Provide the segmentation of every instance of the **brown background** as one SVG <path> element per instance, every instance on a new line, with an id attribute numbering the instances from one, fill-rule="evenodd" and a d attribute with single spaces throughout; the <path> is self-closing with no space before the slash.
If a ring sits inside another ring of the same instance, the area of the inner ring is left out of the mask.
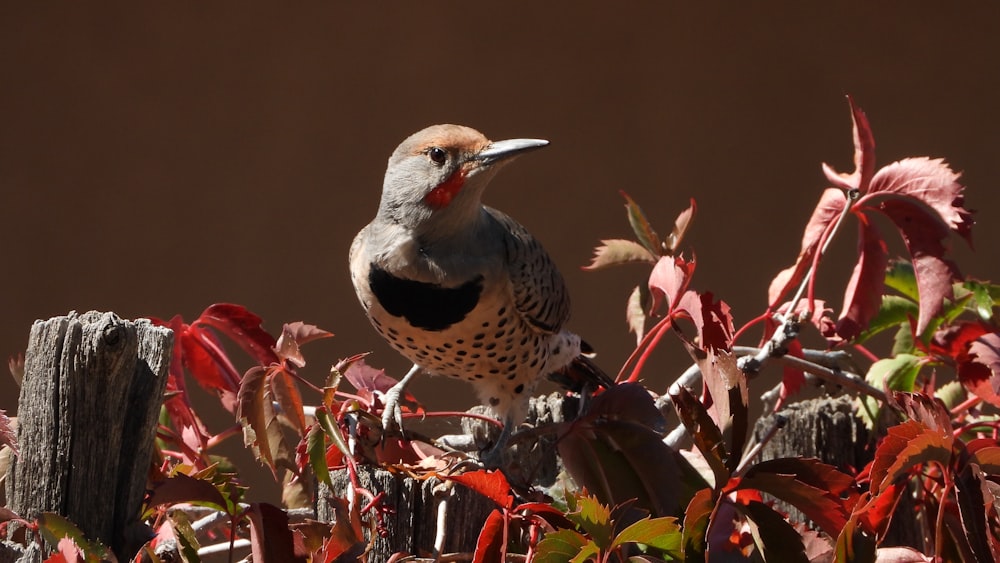
<path id="1" fill-rule="evenodd" d="M 540 238 L 566 274 L 575 301 L 573 326 L 598 348 L 602 365 L 615 371 L 632 347 L 622 319 L 624 299 L 643 274 L 639 268 L 603 273 L 580 272 L 598 239 L 629 235 L 617 189 L 628 190 L 664 230 L 692 196 L 700 209 L 688 242 L 699 261 L 694 287 L 713 291 L 732 305 L 739 323 L 757 315 L 765 305 L 767 284 L 797 253 L 801 230 L 824 185 L 821 161 L 849 170 L 852 150 L 846 92 L 869 112 L 882 164 L 910 155 L 943 156 L 965 173 L 969 206 L 977 209 L 977 255 L 956 244 L 965 272 L 1000 280 L 996 246 L 1000 230 L 997 151 L 1000 132 L 1000 9 L 990 2 L 968 11 L 937 2 L 772 3 L 754 8 L 743 2 L 694 7 L 686 3 L 344 3 L 261 5 L 246 3 L 103 4 L 6 2 L 0 11 L 0 356 L 23 350 L 32 320 L 88 309 L 113 310 L 124 316 L 194 317 L 211 302 L 236 302 L 260 314 L 273 333 L 286 321 L 303 320 L 333 331 L 338 337 L 308 346 L 306 376 L 318 383 L 335 358 L 371 349 L 373 363 L 400 374 L 406 365 L 372 332 L 356 303 L 345 266 L 349 241 L 375 212 L 386 158 L 402 138 L 432 122 L 474 125 L 493 139 L 528 136 L 551 139 L 551 147 L 521 159 L 502 173 L 487 194 L 487 202 L 516 216 Z M 821 286 L 837 309 L 855 236 L 850 229 L 839 240 Z M 466 387 L 424 380 L 414 390 L 434 407 L 465 407 L 473 401 Z M 666 341 L 660 360 L 645 375 L 659 391 L 686 366 L 676 342 Z M 16 411 L 16 392 L 8 377 L 0 377 L 0 410 Z"/>

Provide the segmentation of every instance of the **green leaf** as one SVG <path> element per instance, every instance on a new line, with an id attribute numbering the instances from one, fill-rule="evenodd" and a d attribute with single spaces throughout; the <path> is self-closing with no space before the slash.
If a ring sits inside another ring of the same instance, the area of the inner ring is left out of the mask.
<path id="1" fill-rule="evenodd" d="M 317 408 L 315 415 L 317 420 L 325 432 L 331 439 L 345 457 L 351 458 L 352 454 L 339 428 L 334 422 L 333 417 L 327 412 L 325 408 Z"/>
<path id="2" fill-rule="evenodd" d="M 964 387 L 961 382 L 956 380 L 947 383 L 938 387 L 934 393 L 935 398 L 940 399 L 949 410 L 956 406 L 967 398 L 967 394 Z"/>
<path id="3" fill-rule="evenodd" d="M 707 548 L 707 534 L 710 523 L 711 516 L 716 506 L 716 500 L 713 489 L 706 488 L 697 492 L 692 498 L 684 513 L 684 521 L 682 531 L 682 536 L 685 560 L 691 561 L 704 560 Z"/>
<path id="4" fill-rule="evenodd" d="M 324 431 L 320 424 L 314 424 L 309 428 L 306 438 L 306 446 L 310 464 L 315 475 L 319 482 L 331 487 L 331 481 L 329 471 L 326 460 L 326 444 Z"/>
<path id="5" fill-rule="evenodd" d="M 911 354 L 916 351 L 916 346 L 911 327 L 908 325 L 901 325 L 894 336 L 893 341 L 893 345 L 890 354 L 891 358 L 897 356 L 904 354 Z"/>
<path id="6" fill-rule="evenodd" d="M 981 320 L 989 322 L 993 319 L 993 308 L 1000 304 L 1000 285 L 995 285 L 973 280 L 966 280 L 962 285 L 963 288 L 971 293 L 971 299 L 967 305 L 972 310 L 979 316 Z"/>
<path id="7" fill-rule="evenodd" d="M 890 264 L 886 271 L 885 284 L 911 300 L 917 302 L 919 301 L 919 293 L 917 287 L 916 278 L 912 263 L 904 260 L 893 260 Z"/>
<path id="8" fill-rule="evenodd" d="M 909 318 L 917 318 L 919 312 L 917 303 L 905 297 L 893 295 L 884 295 L 878 312 L 869 324 L 867 328 L 860 333 L 857 339 L 858 344 L 883 331 L 898 326 L 903 326 L 909 333 Z"/>
<path id="9" fill-rule="evenodd" d="M 37 521 L 41 535 L 49 545 L 56 546 L 62 538 L 68 538 L 83 552 L 86 563 L 99 563 L 104 560 L 110 559 L 110 550 L 99 542 L 88 540 L 77 526 L 67 518 L 55 513 L 43 513 L 38 516 Z"/>
<path id="10" fill-rule="evenodd" d="M 866 381 L 875 387 L 881 389 L 886 388 L 890 390 L 912 392 L 916 378 L 922 366 L 922 361 L 920 357 L 910 354 L 900 354 L 893 358 L 879 360 L 872 365 L 866 375 Z M 879 400 L 867 396 L 858 400 L 863 401 L 863 407 L 859 413 L 867 426 L 872 429 L 880 409 Z"/>
<path id="11" fill-rule="evenodd" d="M 672 517 L 649 518 L 647 517 L 627 527 L 616 536 L 611 546 L 612 549 L 627 543 L 635 543 L 645 545 L 667 552 L 671 558 L 682 559 L 682 534 L 676 518 Z"/>
<path id="12" fill-rule="evenodd" d="M 581 533 L 569 529 L 563 529 L 546 534 L 536 547 L 535 563 L 567 563 L 582 553 L 591 553 L 596 552 L 596 546 Z"/>
<path id="13" fill-rule="evenodd" d="M 629 222 L 639 242 L 654 256 L 662 256 L 662 247 L 658 236 L 649 223 L 645 215 L 641 209 L 629 195 L 623 191 L 619 191 L 626 200 L 626 207 Z"/>
<path id="14" fill-rule="evenodd" d="M 605 549 L 610 548 L 612 541 L 613 526 L 610 509 L 598 501 L 596 497 L 587 495 L 577 500 L 578 511 L 567 514 L 568 518 L 589 534 L 596 545 Z"/>

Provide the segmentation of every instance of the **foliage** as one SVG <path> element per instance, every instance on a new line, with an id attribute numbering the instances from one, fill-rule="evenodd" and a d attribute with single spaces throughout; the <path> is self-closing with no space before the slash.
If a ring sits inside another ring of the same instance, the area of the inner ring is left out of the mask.
<path id="1" fill-rule="evenodd" d="M 854 140 L 854 170 L 844 175 L 822 166 L 831 187 L 823 191 L 804 231 L 795 263 L 772 279 L 766 311 L 738 328 L 726 302 L 692 288 L 697 261 L 685 257 L 681 248 L 696 213 L 695 202 L 679 214 L 666 238 L 659 235 L 639 205 L 624 192 L 627 219 L 636 240 L 606 239 L 596 249 L 589 271 L 632 263 L 650 268 L 645 280 L 634 288 L 626 307 L 627 323 L 637 340 L 636 350 L 622 365 L 615 386 L 595 395 L 578 419 L 548 426 L 567 474 L 561 490 L 529 491 L 510 483 L 504 473 L 457 461 L 430 440 L 391 438 L 381 433 L 382 396 L 396 381 L 356 356 L 338 362 L 319 386 L 299 373 L 306 365 L 301 346 L 333 335 L 303 322 L 285 325 L 277 339 L 263 330 L 260 318 L 238 305 L 214 304 L 189 324 L 178 317 L 160 322 L 178 335 L 157 439 L 159 456 L 142 517 L 156 533 L 134 560 L 159 561 L 165 545 L 182 561 L 199 561 L 213 544 L 246 545 L 255 561 L 339 561 L 360 558 L 384 529 L 382 518 L 391 508 L 381 493 L 361 488 L 355 475 L 359 463 L 375 463 L 420 479 L 436 478 L 474 491 L 494 503 L 471 559 L 502 562 L 518 554 L 538 562 L 703 560 L 858 561 L 1000 560 L 1000 447 L 996 407 L 1000 407 L 1000 334 L 995 313 L 1000 287 L 961 275 L 947 248 L 952 235 L 971 243 L 972 214 L 965 208 L 959 176 L 942 159 L 910 158 L 876 168 L 874 137 L 865 114 L 849 98 Z M 780 369 L 781 384 L 765 394 L 767 416 L 795 398 L 808 378 L 821 378 L 856 395 L 857 413 L 880 439 L 870 445 L 870 462 L 863 468 L 836 467 L 813 458 L 757 459 L 763 443 L 752 443 L 750 394 L 760 372 Z M 49 561 L 88 561 L 111 556 L 104 547 L 89 543 L 70 523 L 51 514 L 29 523 L 0 508 L 0 537 L 12 523 L 19 523 L 23 541 L 45 537 L 56 549 Z M 246 502 L 237 468 L 211 451 L 222 441 L 236 434 L 282 485 L 282 506 Z M 858 225 L 857 257 L 837 314 L 814 291 L 826 250 L 849 219 Z M 662 394 L 640 384 L 645 365 L 670 333 L 692 358 L 692 365 Z M 350 498 L 332 500 L 337 516 L 332 525 L 297 516 L 294 509 L 313 506 L 313 480 L 329 486 L 332 469 L 345 469 L 353 485 Z M 189 398 L 190 381 L 215 394 L 234 425 L 216 434 L 208 430 Z M 922 545 L 890 546 L 884 543 L 891 523 L 901 518 L 921 532 Z M 888 223 L 899 233 L 908 255 L 893 259 L 879 226 Z M 826 350 L 805 350 L 798 335 L 813 329 L 829 344 Z M 253 365 L 241 374 L 223 342 L 240 348 Z M 17 448 L 8 418 L 0 411 L 0 445 Z M 404 417 L 429 416 L 413 396 L 404 397 Z M 679 424 L 672 430 L 660 406 L 671 403 Z M 904 497 L 914 502 L 916 513 L 895 510 Z M 753 345 L 745 345 L 754 326 L 765 329 Z M 782 506 L 796 508 L 805 519 L 793 522 Z M 884 353 L 874 351 L 890 334 L 893 341 Z M 353 393 L 340 389 L 344 379 L 355 387 Z"/>

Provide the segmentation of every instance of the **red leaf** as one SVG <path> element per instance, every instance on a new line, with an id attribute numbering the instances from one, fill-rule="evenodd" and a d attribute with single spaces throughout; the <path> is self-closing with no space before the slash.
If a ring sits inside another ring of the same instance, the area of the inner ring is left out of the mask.
<path id="1" fill-rule="evenodd" d="M 300 437 L 305 436 L 306 426 L 302 397 L 294 378 L 285 369 L 276 370 L 270 380 L 271 391 L 281 408 L 284 416 L 298 432 Z"/>
<path id="2" fill-rule="evenodd" d="M 944 300 L 953 297 L 953 281 L 960 277 L 957 266 L 951 261 L 944 258 L 947 251 L 943 241 L 948 236 L 948 231 L 942 220 L 925 205 L 911 198 L 890 196 L 881 202 L 880 210 L 891 219 L 900 231 L 911 257 L 919 295 L 919 316 L 916 330 L 917 334 L 922 334 L 933 318 L 942 311 Z"/>
<path id="3" fill-rule="evenodd" d="M 271 444 L 268 426 L 275 423 L 276 414 L 272 402 L 267 382 L 270 371 L 257 365 L 245 374 L 239 390 L 237 416 L 243 427 L 245 444 L 252 448 L 255 456 L 264 463 L 269 466 L 276 477 L 274 456 L 273 451 L 275 444 Z"/>
<path id="4" fill-rule="evenodd" d="M 182 334 L 180 339 L 184 366 L 196 381 L 206 389 L 232 394 L 238 390 L 239 384 L 239 378 L 235 368 L 226 356 L 216 336 L 200 327 L 190 325 Z"/>
<path id="5" fill-rule="evenodd" d="M 831 466 L 814 459 L 788 458 L 761 462 L 751 467 L 739 484 L 740 488 L 751 488 L 768 493 L 796 507 L 832 537 L 836 537 L 846 524 L 857 495 L 851 493 L 854 479 Z"/>
<path id="6" fill-rule="evenodd" d="M 300 322 L 285 323 L 282 329 L 282 333 L 275 345 L 275 351 L 280 359 L 287 360 L 294 365 L 301 368 L 305 366 L 306 362 L 300 351 L 301 346 L 314 340 L 332 337 L 333 333 L 325 331 L 313 325 Z"/>
<path id="7" fill-rule="evenodd" d="M 690 201 L 690 206 L 679 214 L 675 220 L 673 230 L 664 242 L 665 249 L 667 253 L 673 255 L 676 251 L 683 239 L 694 217 L 696 210 L 696 204 L 693 198 Z"/>
<path id="8" fill-rule="evenodd" d="M 880 169 L 872 180 L 869 193 L 883 192 L 904 195 L 917 199 L 932 209 L 943 220 L 950 230 L 954 231 L 971 244 L 972 213 L 963 207 L 964 199 L 963 193 L 964 187 L 958 181 L 960 174 L 953 171 L 943 159 L 932 159 L 925 157 L 917 157 L 894 162 Z"/>
<path id="9" fill-rule="evenodd" d="M 707 534 L 712 514 L 715 509 L 716 503 L 712 489 L 707 488 L 700 490 L 694 494 L 684 512 L 684 520 L 682 528 L 683 545 L 686 561 L 705 560 Z"/>
<path id="10" fill-rule="evenodd" d="M 680 256 L 671 257 L 666 255 L 660 259 L 654 267 L 650 275 L 648 283 L 653 299 L 651 310 L 655 311 L 659 309 L 665 298 L 671 311 L 677 304 L 680 297 L 686 290 L 695 269 L 695 261 L 687 262 Z"/>
<path id="11" fill-rule="evenodd" d="M 828 188 L 822 194 L 804 231 L 800 253 L 794 266 L 779 273 L 772 282 L 769 289 L 769 305 L 773 308 L 777 306 L 788 292 L 799 284 L 811 266 L 816 253 L 825 233 L 842 213 L 847 202 L 845 195 L 840 189 Z"/>
<path id="12" fill-rule="evenodd" d="M 705 358 L 696 360 L 702 372 L 704 381 L 712 400 L 709 411 L 719 428 L 730 429 L 730 451 L 742 451 L 746 436 L 748 420 L 748 395 L 746 375 L 738 368 L 735 355 L 722 350 L 709 349 Z M 738 456 L 731 456 L 727 461 L 729 470 L 734 472 L 739 460 Z"/>
<path id="13" fill-rule="evenodd" d="M 500 511 L 495 509 L 488 517 L 478 538 L 473 560 L 473 563 L 501 563 L 506 560 L 505 553 L 505 536 L 506 522 L 504 516 Z"/>
<path id="14" fill-rule="evenodd" d="M 727 351 L 731 349 L 735 330 L 729 306 L 724 301 L 713 302 L 713 294 L 709 292 L 698 294 L 692 291 L 688 291 L 681 296 L 680 302 L 671 306 L 674 314 L 680 311 L 684 311 L 695 325 L 697 331 L 698 347 L 704 350 L 714 349 Z"/>
<path id="15" fill-rule="evenodd" d="M 374 368 L 368 365 L 362 359 L 358 359 L 350 364 L 343 372 L 344 377 L 358 390 L 365 390 L 385 392 L 398 382 L 398 381 L 386 375 L 384 370 Z"/>
<path id="16" fill-rule="evenodd" d="M 262 319 L 245 308 L 236 304 L 221 303 L 212 305 L 205 309 L 196 321 L 191 325 L 203 325 L 210 326 L 228 337 L 262 365 L 269 365 L 278 361 L 277 356 L 274 351 L 275 339 L 261 327 Z"/>
<path id="17" fill-rule="evenodd" d="M 457 475 L 445 476 L 444 478 L 461 484 L 496 503 L 500 508 L 509 509 L 513 504 L 513 497 L 511 493 L 511 488 L 503 473 L 499 471 L 478 470 Z"/>
<path id="18" fill-rule="evenodd" d="M 287 514 L 281 508 L 265 503 L 252 503 L 246 513 L 250 522 L 251 546 L 254 562 L 264 563 L 305 562 L 306 558 L 296 555 L 292 533 L 288 526 L 289 522 Z"/>
<path id="19" fill-rule="evenodd" d="M 837 173 L 830 167 L 824 163 L 823 170 L 830 182 L 841 189 L 848 190 L 857 189 L 863 194 L 868 191 L 875 167 L 875 142 L 865 112 L 855 105 L 852 96 L 847 96 L 848 101 L 852 115 L 854 147 L 854 171 L 850 174 Z"/>
<path id="20" fill-rule="evenodd" d="M 934 460 L 946 465 L 951 461 L 951 448 L 953 441 L 952 433 L 929 429 L 920 422 L 911 420 L 889 428 L 886 436 L 876 450 L 870 472 L 871 490 L 881 492 L 893 484 L 915 466 Z"/>
<path id="21" fill-rule="evenodd" d="M 838 339 L 851 340 L 863 331 L 879 311 L 884 291 L 885 270 L 888 264 L 888 253 L 887 248 L 877 228 L 868 217 L 859 213 L 859 258 L 845 292 L 844 305 L 836 327 L 836 332 Z"/>
<path id="22" fill-rule="evenodd" d="M 993 405 L 1000 406 L 1000 333 L 995 332 L 982 335 L 968 345 L 968 355 L 960 359 L 958 366 L 958 376 L 964 386 L 979 397 Z"/>
<path id="23" fill-rule="evenodd" d="M 190 503 L 200 505 L 207 505 L 228 512 L 229 504 L 220 491 L 210 482 L 179 473 L 154 485 L 153 489 L 146 502 L 151 507 L 162 505 L 171 505 L 181 503 Z"/>
<path id="24" fill-rule="evenodd" d="M 917 421 L 924 425 L 930 430 L 939 432 L 943 434 L 949 434 L 953 431 L 950 414 L 939 400 L 923 393 L 895 392 L 890 395 L 891 401 L 900 409 L 904 411 L 909 419 Z"/>

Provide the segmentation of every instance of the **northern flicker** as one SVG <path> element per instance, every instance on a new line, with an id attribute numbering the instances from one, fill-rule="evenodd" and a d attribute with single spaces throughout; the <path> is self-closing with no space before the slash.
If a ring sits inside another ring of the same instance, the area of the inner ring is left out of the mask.
<path id="1" fill-rule="evenodd" d="M 354 239 L 350 253 L 350 269 L 356 293 L 374 327 L 387 342 L 415 365 L 387 398 L 382 422 L 388 427 L 401 423 L 397 400 L 403 386 L 419 371 L 466 380 L 472 384 L 478 397 L 505 425 L 497 446 L 502 446 L 514 425 L 524 419 L 529 397 L 541 379 L 580 360 L 581 338 L 563 328 L 569 316 L 569 296 L 561 274 L 540 244 L 523 226 L 505 214 L 481 203 L 482 192 L 499 169 L 517 155 L 548 145 L 546 140 L 516 139 L 492 142 L 475 129 L 456 125 L 434 125 L 416 133 L 402 142 L 389 158 L 377 215 Z"/>

